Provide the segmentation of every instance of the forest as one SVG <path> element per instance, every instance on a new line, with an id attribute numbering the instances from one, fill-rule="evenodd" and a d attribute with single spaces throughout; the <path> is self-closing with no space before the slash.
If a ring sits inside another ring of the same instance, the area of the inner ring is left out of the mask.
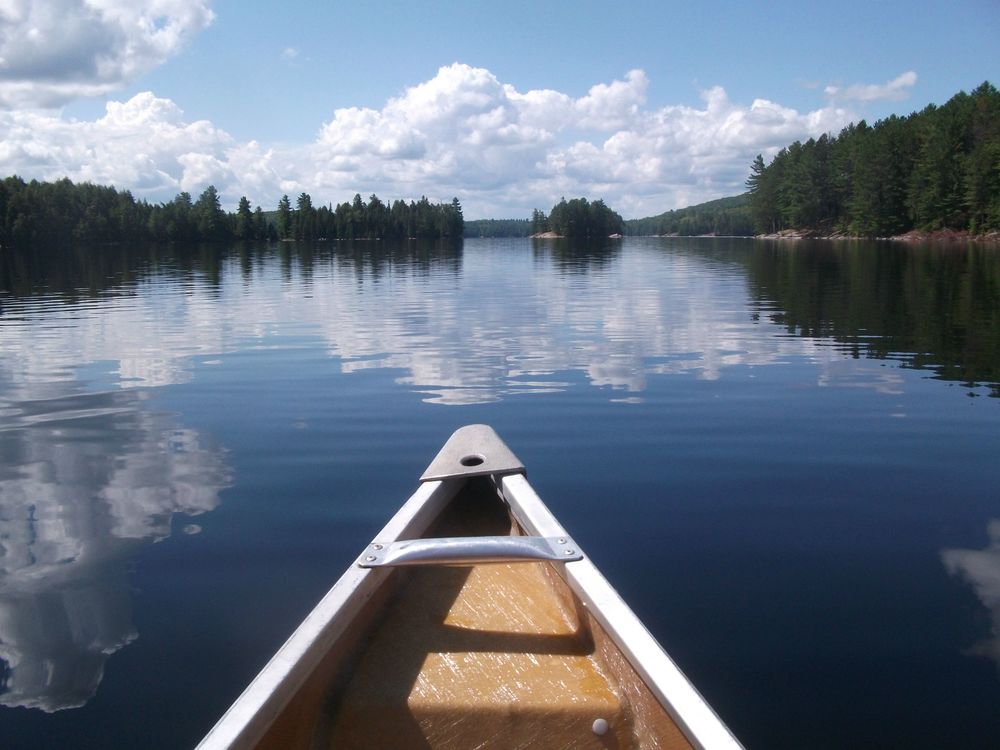
<path id="1" fill-rule="evenodd" d="M 824 135 L 802 143 L 797 141 L 779 151 L 769 165 L 758 155 L 752 165 L 747 183 L 754 226 L 758 233 L 774 233 L 789 229 L 872 237 L 895 236 L 911 231 L 953 230 L 981 234 L 1000 229 L 1000 93 L 987 81 L 970 93 L 960 92 L 942 106 L 930 105 L 905 117 L 893 115 L 870 126 L 863 120 L 845 127 L 838 135 Z"/>
<path id="2" fill-rule="evenodd" d="M 172 242 L 226 242 L 236 240 L 299 240 L 463 237 L 464 222 L 461 205 L 457 197 L 449 203 L 433 204 L 424 196 L 417 202 L 397 200 L 389 204 L 372 195 L 366 203 L 359 195 L 340 205 L 315 207 L 307 192 L 299 195 L 293 207 L 287 194 L 281 198 L 276 211 L 265 213 L 261 207 L 252 208 L 248 198 L 242 197 L 234 214 L 223 210 L 217 188 L 209 185 L 196 200 L 184 191 L 168 203 L 154 204 L 135 199 L 130 192 L 88 183 L 73 184 L 68 178 L 52 182 L 27 181 L 15 176 L 0 181 L 0 247 L 52 246 L 133 241 Z"/>
<path id="3" fill-rule="evenodd" d="M 569 201 L 563 198 L 551 210 L 548 216 L 538 209 L 534 209 L 530 222 L 530 230 L 532 235 L 550 232 L 569 238 L 603 238 L 622 233 L 624 224 L 621 216 L 606 205 L 601 199 L 591 202 L 586 198 L 576 198 Z"/>

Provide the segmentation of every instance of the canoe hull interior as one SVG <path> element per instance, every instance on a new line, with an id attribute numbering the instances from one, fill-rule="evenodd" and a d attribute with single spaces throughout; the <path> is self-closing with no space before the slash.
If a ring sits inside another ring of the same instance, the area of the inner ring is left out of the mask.
<path id="1" fill-rule="evenodd" d="M 341 641 L 320 664 L 257 746 L 263 748 L 314 747 L 349 748 L 392 747 L 459 748 L 619 748 L 634 747 L 689 748 L 690 744 L 549 563 L 504 563 L 487 565 L 445 566 L 395 570 Z M 522 533 L 498 500 L 489 479 L 471 480 L 429 532 L 435 536 Z M 595 722 L 608 724 L 605 734 L 594 733 Z"/>
<path id="2" fill-rule="evenodd" d="M 373 544 L 332 588 L 202 742 L 200 750 L 231 748 L 371 748 L 376 747 L 459 748 L 640 748 L 738 750 L 738 742 L 585 555 L 577 561 L 486 562 L 408 567 L 362 567 Z M 376 538 L 389 542 L 426 538 L 536 536 L 568 541 L 567 534 L 520 474 L 478 476 L 472 473 L 423 483 Z"/>

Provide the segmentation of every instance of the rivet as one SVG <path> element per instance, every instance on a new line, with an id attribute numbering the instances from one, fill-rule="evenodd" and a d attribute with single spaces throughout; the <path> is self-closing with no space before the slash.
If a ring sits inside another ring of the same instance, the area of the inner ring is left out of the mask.
<path id="1" fill-rule="evenodd" d="M 383 545 L 378 543 L 376 543 L 371 546 L 376 550 L 380 550 L 383 549 Z"/>
<path id="2" fill-rule="evenodd" d="M 364 559 L 368 562 L 372 562 L 376 560 L 378 558 L 374 555 L 369 555 Z"/>
<path id="3" fill-rule="evenodd" d="M 568 556 L 574 555 L 576 554 L 575 550 L 571 549 L 565 549 L 564 554 Z"/>
<path id="4" fill-rule="evenodd" d="M 565 544 L 567 540 L 564 538 L 560 538 L 557 540 L 559 544 Z"/>
<path id="5" fill-rule="evenodd" d="M 609 729 L 609 722 L 603 718 L 597 718 L 592 725 L 592 730 L 595 735 L 603 736 Z"/>

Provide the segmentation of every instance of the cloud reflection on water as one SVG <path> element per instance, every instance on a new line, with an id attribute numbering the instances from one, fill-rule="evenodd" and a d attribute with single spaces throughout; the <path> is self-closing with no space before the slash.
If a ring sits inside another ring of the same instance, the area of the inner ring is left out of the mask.
<path id="1" fill-rule="evenodd" d="M 218 266 L 195 270 L 190 279 L 151 278 L 134 284 L 128 295 L 60 308 L 57 299 L 27 298 L 7 305 L 9 316 L 31 321 L 29 326 L 0 326 L 0 336 L 12 383 L 51 381 L 56 374 L 73 381 L 81 364 L 101 365 L 111 388 L 150 387 L 188 382 L 198 355 L 218 364 L 223 356 L 255 346 L 275 346 L 275 339 L 320 335 L 344 374 L 382 368 L 402 371 L 396 382 L 421 393 L 431 403 L 454 405 L 494 402 L 511 395 L 565 390 L 578 372 L 591 384 L 629 398 L 645 390 L 649 376 L 684 374 L 717 381 L 728 367 L 768 365 L 800 358 L 818 365 L 816 383 L 822 386 L 866 386 L 895 394 L 903 382 L 863 361 L 850 360 L 823 338 L 789 335 L 749 298 L 745 267 L 710 253 L 657 246 L 608 251 L 568 258 L 558 246 L 493 245 L 468 241 L 463 249 L 430 252 L 383 251 L 369 243 L 363 254 L 347 245 L 312 251 L 290 249 L 214 259 Z"/>
<path id="2" fill-rule="evenodd" d="M 614 246 L 592 255 L 561 254 L 558 246 L 467 242 L 464 250 L 335 246 L 319 251 L 284 248 L 176 259 L 141 274 L 125 268 L 120 286 L 81 297 L 77 290 L 4 294 L 0 311 L 0 576 L 0 659 L 6 662 L 0 704 L 55 710 L 83 704 L 97 687 L 106 658 L 136 637 L 124 569 L 137 543 L 169 536 L 173 514 L 193 515 L 213 509 L 229 479 L 223 456 L 193 431 L 148 408 L 148 389 L 187 382 L 198 366 L 224 367 L 230 355 L 260 352 L 272 361 L 284 352 L 320 349 L 345 375 L 380 367 L 398 371 L 396 383 L 439 405 L 481 404 L 523 394 L 546 394 L 571 389 L 581 378 L 616 402 L 640 403 L 651 376 L 686 375 L 713 382 L 730 369 L 801 360 L 812 364 L 816 386 L 862 386 L 897 395 L 905 382 L 865 359 L 851 359 L 819 337 L 792 335 L 770 320 L 766 303 L 750 301 L 745 267 L 713 251 L 653 242 Z"/>
<path id="3" fill-rule="evenodd" d="M 67 386 L 57 398 L 52 384 L 45 384 L 45 400 L 4 401 L 6 417 L 0 431 L 0 454 L 5 458 L 0 473 L 0 659 L 7 664 L 0 685 L 0 705 L 38 708 L 50 712 L 83 705 L 97 690 L 107 657 L 138 637 L 131 619 L 131 603 L 125 568 L 138 542 L 169 537 L 173 514 L 197 515 L 218 506 L 218 492 L 229 480 L 220 452 L 204 448 L 194 431 L 179 427 L 171 416 L 148 411 L 142 390 L 123 390 L 92 394 L 76 393 Z"/>
<path id="4" fill-rule="evenodd" d="M 989 523 L 987 529 L 989 540 L 988 545 L 982 549 L 946 549 L 941 552 L 943 564 L 950 574 L 960 576 L 971 586 L 983 605 L 990 612 L 991 626 L 991 637 L 974 647 L 973 652 L 987 657 L 995 661 L 1000 667 L 1000 519 L 992 519 Z"/>

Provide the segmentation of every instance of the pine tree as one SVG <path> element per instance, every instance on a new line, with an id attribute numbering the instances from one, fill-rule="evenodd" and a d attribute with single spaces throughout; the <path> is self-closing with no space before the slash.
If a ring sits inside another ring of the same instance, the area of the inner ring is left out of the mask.
<path id="1" fill-rule="evenodd" d="M 254 221 L 249 200 L 243 195 L 239 201 L 235 223 L 235 235 L 237 239 L 246 240 L 252 239 L 254 234 Z"/>
<path id="2" fill-rule="evenodd" d="M 293 229 L 292 224 L 292 217 L 289 197 L 285 193 L 279 201 L 278 205 L 277 228 L 278 237 L 283 240 L 291 238 Z"/>

